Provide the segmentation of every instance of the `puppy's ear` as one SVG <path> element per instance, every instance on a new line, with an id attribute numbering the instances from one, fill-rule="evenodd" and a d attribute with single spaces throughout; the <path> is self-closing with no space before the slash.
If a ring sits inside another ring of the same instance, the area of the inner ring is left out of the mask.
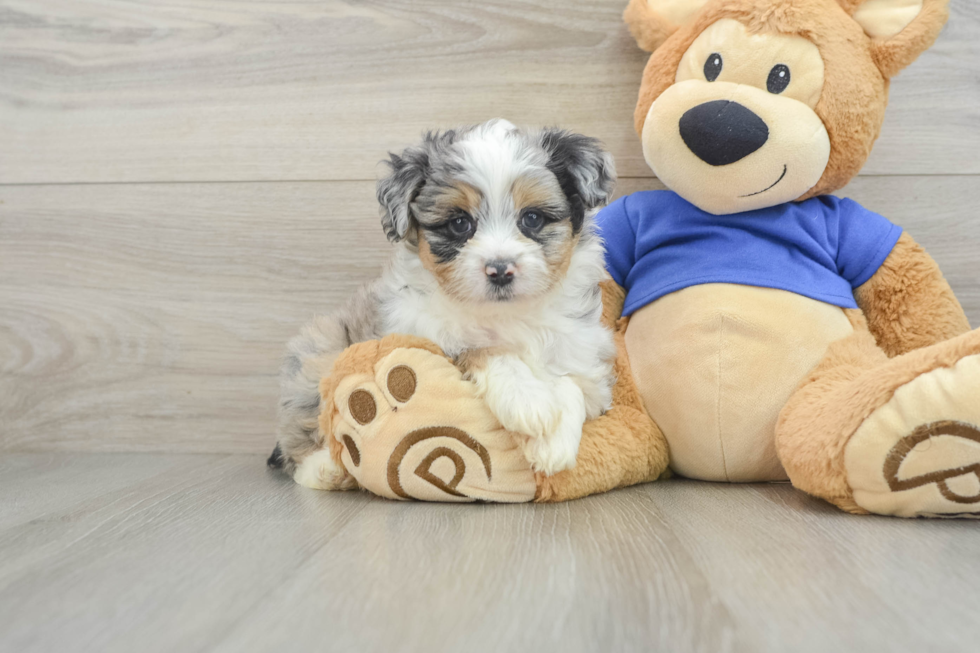
<path id="1" fill-rule="evenodd" d="M 390 173 L 377 182 L 377 196 L 381 209 L 381 224 L 390 242 L 398 242 L 406 236 L 413 225 L 413 220 L 410 205 L 424 185 L 428 167 L 428 156 L 425 150 L 417 147 L 405 150 L 401 155 L 389 153 L 390 160 L 385 162 L 390 168 Z"/>
<path id="2" fill-rule="evenodd" d="M 624 13 L 623 17 L 632 35 L 641 49 L 650 52 L 655 51 L 671 34 L 691 20 L 696 12 L 705 4 L 707 0 L 631 0 Z"/>
<path id="3" fill-rule="evenodd" d="M 948 0 L 856 0 L 846 0 L 853 8 L 852 17 L 872 40 L 872 51 L 876 64 L 884 77 L 891 78 L 907 66 L 932 45 L 948 18 Z"/>
<path id="4" fill-rule="evenodd" d="M 390 167 L 390 173 L 377 182 L 377 197 L 381 207 L 381 220 L 384 231 L 391 242 L 397 242 L 405 238 L 415 225 L 411 205 L 423 187 L 430 170 L 430 160 L 436 149 L 450 145 L 455 138 L 455 132 L 450 130 L 442 133 L 434 132 L 426 133 L 421 144 L 409 148 L 400 154 L 389 153 L 389 160 L 384 162 Z"/>
<path id="5" fill-rule="evenodd" d="M 614 189 L 616 178 L 615 165 L 612 157 L 603 147 L 599 140 L 557 129 L 549 129 L 542 132 L 541 143 L 549 158 L 547 167 L 556 177 L 563 191 L 574 208 L 578 203 L 586 210 L 594 209 L 605 204 Z"/>

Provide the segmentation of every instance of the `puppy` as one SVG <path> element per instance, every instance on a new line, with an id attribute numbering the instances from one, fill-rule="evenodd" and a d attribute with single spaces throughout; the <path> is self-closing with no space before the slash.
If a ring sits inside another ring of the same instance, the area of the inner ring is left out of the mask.
<path id="1" fill-rule="evenodd" d="M 519 434 L 523 451 L 534 469 L 550 475 L 574 465 L 584 420 L 598 416 L 610 407 L 615 349 L 611 333 L 601 324 L 601 282 L 605 277 L 602 242 L 593 229 L 592 216 L 607 200 L 616 180 L 612 158 L 594 139 L 558 130 L 526 131 L 498 119 L 471 128 L 427 134 L 421 143 L 389 158 L 390 173 L 377 184 L 383 226 L 388 238 L 399 246 L 382 277 L 359 291 L 338 314 L 317 318 L 289 343 L 289 353 L 282 370 L 278 444 L 268 464 L 283 468 L 299 482 L 312 476 L 303 472 L 304 461 L 319 468 L 317 487 L 343 489 L 353 481 L 320 450 L 327 435 L 318 431 L 319 379 L 330 372 L 335 357 L 350 344 L 400 332 L 430 339 L 458 361 L 503 426 Z"/>

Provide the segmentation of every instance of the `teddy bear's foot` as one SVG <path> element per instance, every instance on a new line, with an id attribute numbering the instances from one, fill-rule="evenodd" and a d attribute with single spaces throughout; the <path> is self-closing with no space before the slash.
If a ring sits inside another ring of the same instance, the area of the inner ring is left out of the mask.
<path id="1" fill-rule="evenodd" d="M 917 377 L 897 389 L 889 401 L 872 412 L 848 441 L 844 453 L 844 466 L 854 502 L 861 508 L 873 513 L 905 517 L 934 516 L 980 518 L 980 354 L 964 357 L 951 367 L 940 367 Z"/>
<path id="2" fill-rule="evenodd" d="M 332 436 L 342 445 L 340 457 L 343 465 L 361 487 L 386 498 L 434 501 L 472 501 L 523 502 L 532 500 L 536 492 L 535 477 L 512 434 L 503 429 L 457 368 L 444 357 L 422 349 L 398 348 L 380 359 L 370 373 L 349 374 L 338 384 L 333 396 L 338 416 L 333 422 Z"/>

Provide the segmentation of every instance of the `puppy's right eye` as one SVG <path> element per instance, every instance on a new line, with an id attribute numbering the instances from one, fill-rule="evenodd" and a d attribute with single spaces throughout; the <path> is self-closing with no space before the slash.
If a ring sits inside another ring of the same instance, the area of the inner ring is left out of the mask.
<path id="1" fill-rule="evenodd" d="M 723 67 L 723 63 L 722 56 L 718 53 L 712 53 L 708 58 L 704 65 L 703 71 L 706 79 L 709 82 L 713 82 L 717 79 L 721 72 Z"/>
<path id="2" fill-rule="evenodd" d="M 473 229 L 473 222 L 471 218 L 467 217 L 458 217 L 449 221 L 449 228 L 452 233 L 457 236 L 464 236 L 469 234 Z"/>
<path id="3" fill-rule="evenodd" d="M 542 215 L 535 211 L 528 211 L 523 214 L 521 221 L 521 225 L 527 230 L 532 231 L 538 231 L 544 224 L 544 219 Z"/>

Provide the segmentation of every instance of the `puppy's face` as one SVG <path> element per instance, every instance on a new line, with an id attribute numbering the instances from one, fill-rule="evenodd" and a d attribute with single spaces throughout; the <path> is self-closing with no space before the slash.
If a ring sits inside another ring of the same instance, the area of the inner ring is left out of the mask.
<path id="1" fill-rule="evenodd" d="M 552 288 L 563 277 L 583 223 L 583 207 L 564 194 L 555 174 L 547 168 L 548 157 L 538 144 L 515 132 L 496 125 L 494 129 L 477 129 L 460 139 L 449 156 L 430 157 L 430 169 L 425 183 L 410 206 L 417 225 L 419 255 L 424 265 L 438 280 L 445 293 L 461 301 L 505 301 L 539 296 Z"/>
<path id="2" fill-rule="evenodd" d="M 383 224 L 392 240 L 404 239 L 417 248 L 422 265 L 431 272 L 447 295 L 466 302 L 506 302 L 532 299 L 548 292 L 563 278 L 591 210 L 604 203 L 615 179 L 611 159 L 594 140 L 553 130 L 536 133 L 525 132 L 504 121 L 494 121 L 463 131 L 428 135 L 421 145 L 392 158 L 392 174 L 378 183 L 383 212 Z"/>

